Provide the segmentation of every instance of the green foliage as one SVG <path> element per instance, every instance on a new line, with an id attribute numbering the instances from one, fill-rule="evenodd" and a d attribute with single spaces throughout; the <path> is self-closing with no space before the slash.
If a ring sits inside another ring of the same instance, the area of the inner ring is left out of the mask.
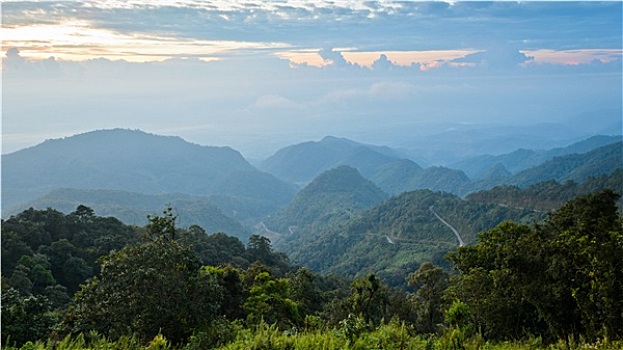
<path id="1" fill-rule="evenodd" d="M 67 317 L 66 326 L 70 332 L 83 332 L 89 330 L 95 330 L 112 337 L 135 334 L 141 339 L 149 339 L 161 332 L 176 345 L 187 340 L 195 328 L 207 327 L 216 317 L 222 297 L 222 289 L 218 281 L 218 275 L 206 270 L 200 271 L 201 264 L 191 250 L 172 240 L 167 230 L 175 230 L 172 217 L 152 218 L 153 228 L 159 235 L 149 242 L 127 246 L 121 250 L 110 254 L 102 259 L 101 278 L 96 277 L 90 280 L 75 297 L 77 306 Z"/>
<path id="2" fill-rule="evenodd" d="M 611 191 L 605 191 L 576 198 L 549 216 L 544 225 L 538 225 L 533 228 L 512 223 L 505 223 L 480 235 L 478 244 L 470 247 L 462 247 L 449 257 L 461 273 L 449 293 L 467 304 L 475 325 L 486 338 L 519 338 L 527 334 L 539 334 L 554 339 L 583 336 L 591 340 L 603 337 L 620 340 L 623 327 L 623 303 L 620 297 L 623 292 L 623 225 L 615 203 L 619 196 Z"/>
<path id="3" fill-rule="evenodd" d="M 286 245 L 288 241 L 296 240 L 298 236 L 310 230 L 314 230 L 332 225 L 341 221 L 352 218 L 356 214 L 377 204 L 386 198 L 386 194 L 368 180 L 364 179 L 356 169 L 348 166 L 341 166 L 323 172 L 297 194 L 287 207 L 268 219 L 265 223 L 272 229 L 281 233 L 280 246 Z"/>
<path id="4" fill-rule="evenodd" d="M 25 294 L 44 294 L 47 287 L 54 287 L 58 284 L 67 289 L 69 296 L 79 289 L 79 285 L 99 270 L 96 259 L 114 249 L 119 249 L 128 243 L 137 242 L 138 236 L 132 228 L 113 218 L 95 217 L 89 207 L 79 206 L 74 213 L 66 215 L 52 209 L 40 211 L 29 209 L 2 222 L 2 275 L 8 277 L 9 284 Z"/>
<path id="5" fill-rule="evenodd" d="M 448 275 L 443 269 L 428 262 L 420 266 L 418 270 L 407 277 L 407 282 L 411 287 L 415 287 L 416 291 L 412 298 L 415 307 L 417 318 L 417 327 L 420 332 L 425 333 L 435 333 L 438 329 L 438 325 L 442 323 L 443 319 L 443 313 L 442 311 L 444 307 L 442 297 L 444 292 L 448 286 Z"/>
<path id="6" fill-rule="evenodd" d="M 586 153 L 580 154 L 573 154 L 554 158 L 544 163 L 529 169 L 522 171 L 511 178 L 510 183 L 516 184 L 522 187 L 549 180 L 555 180 L 559 182 L 563 182 L 570 180 L 577 182 L 582 182 L 591 177 L 614 172 L 616 169 L 621 168 L 621 159 L 623 159 L 623 142 L 616 142 L 609 145 L 597 148 Z"/>
<path id="7" fill-rule="evenodd" d="M 518 207 L 546 212 L 559 209 L 566 202 L 578 196 L 596 192 L 606 189 L 611 189 L 620 193 L 623 192 L 623 169 L 619 168 L 611 173 L 588 178 L 583 183 L 577 183 L 572 181 L 568 181 L 561 183 L 551 180 L 534 184 L 525 188 L 509 185 L 496 187 L 492 189 L 469 194 L 466 198 L 469 201 L 485 203 L 498 204 L 518 208 Z M 620 198 L 617 202 L 619 208 L 623 208 L 623 203 Z"/>
<path id="8" fill-rule="evenodd" d="M 245 317 L 243 306 L 247 296 L 247 292 L 244 286 L 240 270 L 229 266 L 224 267 L 204 266 L 199 273 L 202 275 L 210 275 L 215 277 L 223 292 L 222 299 L 218 313 L 221 316 L 228 320 L 232 321 L 242 319 Z"/>
<path id="9" fill-rule="evenodd" d="M 244 255 L 249 262 L 258 262 L 271 268 L 278 276 L 284 276 L 289 269 L 288 256 L 283 253 L 273 251 L 270 239 L 266 237 L 257 235 L 250 235 L 246 251 Z"/>
<path id="10" fill-rule="evenodd" d="M 458 299 L 454 299 L 452 303 L 445 313 L 444 316 L 445 323 L 451 326 L 461 328 L 466 326 L 470 320 L 471 314 L 470 310 L 468 305 Z"/>
<path id="11" fill-rule="evenodd" d="M 301 319 L 297 303 L 290 298 L 289 284 L 286 278 L 275 278 L 268 272 L 261 272 L 254 277 L 254 280 L 249 290 L 249 295 L 244 305 L 244 309 L 247 314 L 247 321 L 251 324 L 258 324 L 261 322 L 266 322 L 270 324 L 275 324 L 281 328 L 289 328 L 300 323 Z"/>
<path id="12" fill-rule="evenodd" d="M 96 217 L 91 209 L 81 205 L 70 216 L 51 210 L 42 212 L 31 210 L 3 222 L 3 267 L 9 273 L 2 278 L 2 342 L 9 348 L 101 349 L 116 348 L 132 349 L 215 348 L 248 349 L 382 348 L 401 349 L 459 349 L 596 348 L 611 349 L 621 345 L 623 322 L 623 223 L 616 206 L 619 196 L 608 190 L 571 200 L 540 224 L 527 225 L 534 213 L 487 204 L 469 203 L 451 195 L 422 191 L 396 197 L 305 242 L 311 243 L 320 237 L 327 251 L 307 245 L 302 248 L 333 265 L 328 268 L 360 276 L 351 281 L 335 276 L 319 275 L 309 268 L 291 268 L 286 255 L 273 251 L 269 238 L 256 235 L 250 238 L 247 247 L 238 239 L 222 234 L 208 235 L 199 225 L 178 230 L 172 210 L 165 210 L 163 217 L 152 217 L 146 228 L 130 228 L 114 220 Z M 450 242 L 455 238 L 429 209 L 433 204 L 440 215 L 467 236 L 482 227 L 495 226 L 479 234 L 477 243 L 460 247 L 449 256 L 458 274 L 451 276 L 439 266 L 426 262 L 428 256 L 442 262 L 441 255 L 452 248 L 421 250 L 426 244 L 412 244 L 416 238 Z M 382 276 L 401 277 L 409 285 L 410 293 L 388 287 Z M 75 294 L 75 305 L 69 306 L 68 287 L 92 276 Z M 394 261 L 401 261 L 400 270 L 374 272 L 378 267 L 389 266 Z M 515 215 L 519 222 L 494 223 Z M 136 244 L 137 232 L 150 239 Z M 435 229 L 444 230 L 443 237 L 429 233 Z M 107 252 L 94 264 L 97 252 Z"/>
<path id="13" fill-rule="evenodd" d="M 387 286 L 383 285 L 379 278 L 372 274 L 363 278 L 355 279 L 351 284 L 351 294 L 349 298 L 350 308 L 351 313 L 364 320 L 373 324 L 378 324 L 386 315 L 387 309 L 389 302 L 389 292 Z"/>
<path id="14" fill-rule="evenodd" d="M 45 296 L 25 296 L 20 294 L 16 289 L 2 290 L 1 304 L 2 306 L 2 320 L 1 324 L 2 332 L 2 344 L 13 345 L 20 346 L 30 340 L 37 339 L 45 339 L 50 333 L 52 326 L 57 322 L 58 316 L 51 309 L 51 304 Z"/>
<path id="15" fill-rule="evenodd" d="M 242 327 L 237 323 L 231 322 L 220 319 L 211 324 L 207 329 L 200 331 L 195 331 L 189 339 L 188 343 L 184 346 L 183 350 L 199 350 L 216 348 L 220 348 L 234 341 L 239 333 L 242 331 Z"/>
<path id="16" fill-rule="evenodd" d="M 249 198 L 235 198 L 231 196 L 193 196 L 179 193 L 165 194 L 147 194 L 117 190 L 60 188 L 52 191 L 42 197 L 28 203 L 28 207 L 41 208 L 54 208 L 65 213 L 71 213 L 79 202 L 86 205 L 101 216 L 112 216 L 127 224 L 142 226 L 148 224 L 147 215 L 160 212 L 163 205 L 174 207 L 179 222 L 185 226 L 199 225 L 211 233 L 224 232 L 245 240 L 249 234 L 248 230 L 244 228 L 240 221 L 251 218 L 261 217 L 275 210 L 277 206 L 269 201 Z M 8 208 L 8 213 L 19 213 L 24 207 Z M 255 203 L 259 202 L 267 202 L 264 206 Z"/>
<path id="17" fill-rule="evenodd" d="M 323 306 L 327 301 L 327 297 L 323 290 L 319 276 L 314 273 L 310 270 L 305 268 L 299 268 L 294 274 L 290 274 L 287 279 L 290 291 L 290 295 L 297 304 L 300 312 L 303 315 L 319 315 L 322 311 Z"/>
<path id="18" fill-rule="evenodd" d="M 176 236 L 176 232 L 175 223 L 177 217 L 173 213 L 173 208 L 169 207 L 162 212 L 162 216 L 153 216 L 149 215 L 147 216 L 149 223 L 146 227 L 147 233 L 149 238 L 153 240 L 175 240 Z"/>
<path id="19" fill-rule="evenodd" d="M 529 223 L 544 216 L 533 211 L 501 207 L 497 205 L 467 202 L 453 195 L 423 190 L 403 194 L 392 198 L 348 220 L 335 222 L 327 227 L 315 226 L 302 233 L 294 240 L 280 246 L 289 253 L 292 261 L 324 273 L 333 273 L 352 278 L 374 273 L 392 286 L 406 287 L 405 279 L 409 273 L 414 272 L 424 261 L 434 261 L 439 265 L 447 264 L 442 257 L 457 245 L 457 239 L 450 229 L 434 216 L 429 207 L 434 205 L 435 211 L 459 231 L 464 241 L 473 242 L 478 232 L 492 228 L 505 220 L 512 220 Z"/>

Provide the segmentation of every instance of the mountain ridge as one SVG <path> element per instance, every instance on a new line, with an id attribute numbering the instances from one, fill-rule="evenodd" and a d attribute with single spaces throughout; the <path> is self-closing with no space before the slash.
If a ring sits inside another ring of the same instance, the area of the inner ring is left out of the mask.
<path id="1" fill-rule="evenodd" d="M 130 191 L 149 194 L 182 193 L 193 195 L 233 195 L 252 198 L 268 199 L 278 204 L 287 204 L 296 191 L 295 186 L 261 172 L 247 162 L 239 152 L 229 147 L 202 146 L 188 142 L 178 137 L 156 135 L 137 130 L 119 129 L 93 131 L 64 138 L 46 141 L 36 146 L 2 156 L 2 195 L 3 209 L 35 199 L 56 188 L 65 187 L 88 189 L 106 189 Z"/>

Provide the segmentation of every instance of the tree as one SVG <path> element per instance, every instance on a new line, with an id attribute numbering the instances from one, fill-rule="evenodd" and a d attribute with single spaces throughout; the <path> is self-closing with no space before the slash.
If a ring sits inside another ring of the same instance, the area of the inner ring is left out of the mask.
<path id="1" fill-rule="evenodd" d="M 534 232 L 529 226 L 516 224 L 511 222 L 505 222 L 492 229 L 480 234 L 478 243 L 472 246 L 459 247 L 456 252 L 448 256 L 460 274 L 448 290 L 448 299 L 459 299 L 468 306 L 474 328 L 480 330 L 483 336 L 489 339 L 518 339 L 527 333 L 534 334 L 543 334 L 544 329 L 536 309 L 527 299 L 525 285 L 542 283 L 538 276 L 539 270 L 544 268 L 535 250 L 539 248 L 534 239 Z"/>
<path id="2" fill-rule="evenodd" d="M 442 298 L 445 291 L 448 286 L 448 275 L 441 267 L 436 266 L 429 262 L 424 262 L 416 272 L 410 274 L 407 278 L 407 282 L 409 286 L 417 288 L 417 290 L 413 297 L 415 305 L 418 322 L 418 327 L 421 332 L 428 333 L 433 333 L 437 331 L 437 325 L 443 321 L 443 314 L 442 309 L 443 303 Z"/>
<path id="3" fill-rule="evenodd" d="M 541 244 L 549 248 L 545 257 L 548 267 L 544 287 L 555 292 L 564 303 L 573 310 L 573 318 L 550 309 L 541 298 L 534 298 L 533 302 L 539 307 L 551 328 L 563 335 L 567 329 L 575 330 L 592 339 L 599 337 L 618 339 L 623 338 L 623 259 L 623 219 L 618 215 L 616 203 L 620 196 L 609 189 L 596 193 L 579 197 L 567 203 L 551 215 L 543 226 L 538 227 L 539 235 L 548 241 Z M 569 327 L 569 320 L 574 320 L 573 327 Z"/>
<path id="4" fill-rule="evenodd" d="M 467 304 L 473 321 L 486 337 L 518 338 L 526 333 L 543 335 L 550 339 L 567 339 L 571 336 L 593 339 L 604 337 L 619 339 L 623 336 L 623 222 L 617 212 L 616 201 L 620 197 L 609 189 L 601 192 L 579 197 L 570 201 L 551 214 L 543 225 L 537 225 L 533 228 L 508 222 L 480 235 L 478 244 L 468 247 L 461 247 L 449 257 L 461 273 L 457 278 L 457 282 L 450 290 L 449 294 Z"/>
<path id="5" fill-rule="evenodd" d="M 298 304 L 302 315 L 317 315 L 321 312 L 326 301 L 322 291 L 317 283 L 318 276 L 308 269 L 304 268 L 299 268 L 296 273 L 290 276 L 288 280 L 290 287 L 292 297 Z"/>
<path id="6" fill-rule="evenodd" d="M 218 314 L 225 317 L 227 320 L 232 321 L 239 319 L 244 319 L 245 315 L 243 308 L 243 306 L 247 296 L 247 291 L 245 290 L 240 270 L 229 266 L 222 267 L 204 266 L 201 271 L 202 274 L 211 274 L 216 277 L 218 282 L 222 289 L 223 293 L 223 297 Z"/>
<path id="7" fill-rule="evenodd" d="M 249 262 L 253 262 L 258 261 L 272 269 L 275 274 L 281 277 L 285 276 L 288 269 L 288 258 L 285 254 L 277 252 L 273 252 L 270 239 L 266 237 L 257 235 L 250 235 L 245 256 Z"/>
<path id="8" fill-rule="evenodd" d="M 388 289 L 374 274 L 370 274 L 365 277 L 353 280 L 351 284 L 351 293 L 350 300 L 352 313 L 360 317 L 364 318 L 367 322 L 378 323 L 384 318 L 389 301 Z"/>
<path id="9" fill-rule="evenodd" d="M 29 295 L 25 296 L 19 293 L 16 289 L 11 288 L 6 290 L 2 290 L 1 303 L 1 312 L 2 316 L 1 329 L 1 339 L 3 346 L 9 342 L 10 345 L 20 346 L 28 341 L 34 341 L 44 339 L 49 335 L 52 326 L 56 323 L 57 319 L 56 315 L 51 310 L 51 305 L 46 297 Z"/>
<path id="10" fill-rule="evenodd" d="M 262 320 L 270 324 L 275 324 L 281 328 L 288 328 L 298 324 L 300 321 L 300 316 L 297 303 L 290 298 L 290 290 L 288 280 L 284 278 L 275 278 L 268 272 L 264 271 L 256 275 L 252 286 L 249 291 L 249 296 L 244 305 L 244 309 L 247 314 L 247 320 L 253 324 L 257 324 Z"/>
<path id="11" fill-rule="evenodd" d="M 155 215 L 155 216 L 148 215 L 148 225 L 146 226 L 147 232 L 150 238 L 153 239 L 161 238 L 171 240 L 175 240 L 176 236 L 176 232 L 175 221 L 177 218 L 173 213 L 173 208 L 169 207 L 162 212 L 162 216 Z"/>
<path id="12" fill-rule="evenodd" d="M 67 319 L 67 323 L 71 331 L 80 332 L 95 330 L 114 338 L 119 336 L 135 334 L 144 340 L 151 339 L 160 332 L 169 340 L 175 344 L 181 344 L 192 334 L 193 330 L 208 326 L 216 317 L 222 298 L 222 290 L 215 275 L 201 270 L 201 263 L 192 250 L 170 239 L 175 230 L 172 215 L 164 218 L 152 217 L 149 226 L 153 233 L 163 233 L 151 237 L 153 241 L 128 246 L 103 258 L 101 264 L 101 277 L 92 279 L 74 296 L 77 306 Z"/>

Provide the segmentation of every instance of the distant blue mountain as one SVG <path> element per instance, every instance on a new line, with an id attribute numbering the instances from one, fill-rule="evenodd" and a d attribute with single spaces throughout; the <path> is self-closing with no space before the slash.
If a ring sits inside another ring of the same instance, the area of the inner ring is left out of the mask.
<path id="1" fill-rule="evenodd" d="M 2 156 L 2 204 L 4 209 L 35 199 L 57 188 L 103 189 L 127 191 L 150 194 L 178 193 L 203 196 L 210 195 L 224 195 L 255 199 L 268 200 L 277 206 L 287 204 L 295 193 L 296 187 L 256 169 L 244 159 L 240 153 L 228 147 L 210 147 L 193 144 L 178 137 L 159 136 L 136 130 L 115 129 L 94 131 L 61 139 L 49 140 L 33 147 Z"/>
<path id="2" fill-rule="evenodd" d="M 597 135 L 584 140 L 570 145 L 566 147 L 561 147 L 548 150 L 537 150 L 519 149 L 512 152 L 496 156 L 490 155 L 483 155 L 475 157 L 471 157 L 458 162 L 452 163 L 449 167 L 462 170 L 472 179 L 476 180 L 484 178 L 488 176 L 492 168 L 500 164 L 509 172 L 514 174 L 518 172 L 541 164 L 556 157 L 578 153 L 585 153 L 597 148 L 621 141 L 622 135 L 613 136 Z"/>

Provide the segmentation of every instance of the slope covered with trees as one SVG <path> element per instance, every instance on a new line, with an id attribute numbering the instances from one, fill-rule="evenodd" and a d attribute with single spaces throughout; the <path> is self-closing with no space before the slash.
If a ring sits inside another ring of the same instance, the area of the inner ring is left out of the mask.
<path id="1" fill-rule="evenodd" d="M 371 182 L 363 178 L 356 169 L 348 166 L 340 166 L 323 173 L 317 177 L 308 185 L 298 193 L 289 205 L 266 221 L 271 230 L 280 232 L 283 236 L 281 240 L 291 240 L 294 236 L 298 236 L 298 232 L 315 223 L 325 226 L 334 221 L 348 219 L 356 213 L 373 206 L 385 199 L 388 196 Z"/>
<path id="2" fill-rule="evenodd" d="M 498 204 L 512 207 L 532 209 L 545 212 L 555 210 L 559 208 L 566 202 L 577 196 L 599 191 L 606 189 L 612 189 L 619 193 L 623 193 L 623 168 L 618 168 L 614 172 L 594 177 L 590 177 L 583 182 L 579 183 L 570 180 L 563 183 L 559 183 L 553 180 L 537 183 L 524 188 L 512 185 L 500 186 L 490 189 L 469 194 L 465 197 L 469 201 Z M 620 197 L 617 203 L 620 208 L 623 208 L 623 202 Z"/>
<path id="3" fill-rule="evenodd" d="M 412 160 L 406 159 L 396 152 L 383 148 L 360 144 L 350 140 L 328 137 L 318 142 L 307 142 L 287 147 L 280 150 L 261 164 L 261 168 L 277 177 L 290 181 L 305 184 L 324 171 L 340 165 L 348 165 L 357 169 L 365 178 L 370 180 L 388 194 L 395 195 L 403 192 L 425 189 L 448 192 L 463 196 L 469 193 L 507 184 L 525 187 L 540 182 L 551 180 L 562 182 L 569 180 L 580 182 L 591 176 L 610 173 L 616 169 L 623 167 L 620 136 L 596 136 L 565 147 L 542 151 L 520 149 L 505 155 L 495 156 L 485 155 L 455 163 L 451 167 L 437 166 L 423 168 Z"/>
<path id="4" fill-rule="evenodd" d="M 577 182 L 581 182 L 592 176 L 611 173 L 615 170 L 623 167 L 622 163 L 623 155 L 623 142 L 618 142 L 595 149 L 585 153 L 568 155 L 554 158 L 544 163 L 529 169 L 520 172 L 509 179 L 509 183 L 524 187 L 536 183 L 548 180 L 555 180 L 559 182 L 570 180 Z"/>
<path id="5" fill-rule="evenodd" d="M 593 340 L 602 337 L 620 339 L 623 335 L 623 223 L 615 204 L 619 195 L 607 190 L 574 199 L 549 216 L 543 225 L 530 226 L 507 222 L 479 235 L 478 243 L 473 246 L 459 248 L 450 258 L 460 273 L 448 294 L 465 303 L 470 312 L 469 318 L 462 321 L 481 331 L 484 337 L 491 339 L 511 337 L 519 338 L 527 334 L 540 334 L 549 338 L 569 339 L 583 336 Z"/>
<path id="6" fill-rule="evenodd" d="M 548 150 L 519 149 L 509 153 L 495 156 L 489 155 L 483 155 L 466 159 L 449 165 L 449 167 L 462 170 L 472 179 L 476 180 L 485 179 L 489 170 L 498 165 L 501 165 L 511 173 L 516 173 L 539 165 L 554 158 L 574 154 L 580 154 L 589 152 L 597 148 L 605 146 L 621 141 L 621 136 L 615 136 L 597 135 L 565 147 L 561 147 Z"/>
<path id="7" fill-rule="evenodd" d="M 286 147 L 278 151 L 259 165 L 260 169 L 288 181 L 301 184 L 306 184 L 323 172 L 341 165 L 348 165 L 356 168 L 365 176 L 374 173 L 385 164 L 400 158 L 396 152 L 388 148 L 368 145 L 342 138 L 328 136 L 319 141 L 310 141 Z"/>
<path id="8" fill-rule="evenodd" d="M 491 228 L 506 220 L 529 223 L 542 219 L 542 214 L 529 210 L 514 209 L 493 204 L 467 202 L 453 195 L 423 190 L 406 193 L 388 200 L 347 220 L 338 221 L 326 226 L 316 225 L 279 247 L 289 254 L 293 261 L 325 273 L 334 273 L 351 277 L 360 276 L 373 271 L 394 286 L 404 286 L 406 275 L 415 267 L 425 261 L 434 261 L 438 264 L 444 264 L 443 255 L 457 246 L 458 242 L 452 230 L 435 216 L 432 209 L 459 232 L 464 241 L 473 242 L 478 232 Z"/>
<path id="9" fill-rule="evenodd" d="M 246 240 L 250 234 L 249 230 L 244 227 L 239 220 L 244 220 L 246 214 L 242 205 L 238 206 L 240 213 L 236 212 L 236 216 L 231 211 L 229 216 L 225 215 L 223 210 L 215 206 L 214 203 L 222 203 L 208 197 L 203 197 L 178 194 L 169 194 L 153 195 L 115 190 L 95 190 L 59 188 L 36 200 L 28 203 L 23 207 L 38 209 L 54 208 L 64 213 L 70 213 L 79 205 L 85 205 L 94 210 L 99 216 L 112 216 L 127 224 L 143 226 L 147 224 L 147 215 L 157 212 L 164 206 L 174 207 L 178 216 L 178 223 L 185 228 L 194 225 L 202 226 L 208 233 L 226 232 L 241 239 Z M 7 213 L 7 215 L 19 213 L 19 207 Z"/>
<path id="10" fill-rule="evenodd" d="M 246 248 L 238 239 L 219 234 L 208 236 L 200 227 L 178 230 L 171 209 L 152 217 L 143 228 L 122 225 L 118 220 L 94 216 L 90 208 L 82 206 L 67 216 L 53 210 L 41 211 L 30 210 L 2 222 L 2 322 L 2 344 L 6 349 L 79 349 L 90 348 L 161 349 L 183 348 L 190 349 L 317 349 L 330 348 L 455 349 L 472 348 L 509 349 L 557 348 L 590 349 L 618 349 L 623 338 L 623 222 L 615 203 L 620 195 L 607 190 L 572 199 L 537 225 L 506 221 L 477 235 L 472 244 L 453 250 L 449 256 L 456 272 L 452 274 L 427 261 L 410 268 L 405 280 L 412 289 L 407 292 L 391 288 L 373 272 L 350 281 L 319 275 L 307 269 L 289 266 L 285 255 L 274 252 L 267 238 L 252 235 Z M 441 211 L 456 201 L 452 196 L 423 193 L 399 196 L 404 209 L 434 201 Z M 102 254 L 90 271 L 84 270 L 82 285 L 60 282 L 69 277 L 78 278 L 71 266 L 90 266 L 96 254 Z M 94 240 L 107 240 L 112 250 L 92 251 Z M 402 216 L 391 212 L 380 221 L 389 226 Z M 66 285 L 77 291 L 70 300 Z"/>

